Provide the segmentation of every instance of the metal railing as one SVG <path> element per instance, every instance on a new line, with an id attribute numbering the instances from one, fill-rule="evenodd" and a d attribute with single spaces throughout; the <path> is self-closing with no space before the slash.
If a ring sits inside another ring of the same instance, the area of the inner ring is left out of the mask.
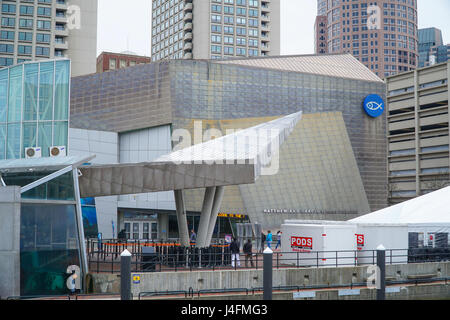
<path id="1" fill-rule="evenodd" d="M 208 248 L 200 249 L 193 247 L 182 247 L 177 243 L 166 243 L 130 242 L 110 244 L 104 243 L 101 250 L 95 250 L 91 247 L 88 253 L 88 265 L 91 273 L 120 273 L 120 253 L 127 248 L 132 254 L 132 272 L 153 272 L 186 271 L 247 268 L 248 269 L 262 269 L 263 253 L 253 252 L 246 264 L 246 255 L 241 253 L 239 257 L 239 262 L 233 263 L 229 245 L 217 244 Z M 319 251 L 297 252 L 273 252 L 273 269 L 288 268 L 325 267 L 339 267 L 372 265 L 376 264 L 376 250 L 356 250 L 352 251 Z M 427 262 L 450 261 L 450 248 L 422 249 L 386 249 L 386 265 Z M 153 247 L 153 253 L 146 253 L 144 247 Z"/>

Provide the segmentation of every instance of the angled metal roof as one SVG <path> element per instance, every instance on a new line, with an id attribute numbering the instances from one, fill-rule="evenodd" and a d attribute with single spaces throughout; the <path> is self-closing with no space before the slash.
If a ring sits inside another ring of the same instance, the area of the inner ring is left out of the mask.
<path id="1" fill-rule="evenodd" d="M 95 155 L 84 154 L 86 155 L 81 155 L 61 157 L 48 157 L 38 158 L 22 159 L 18 159 L 0 160 L 0 173 L 14 173 L 36 171 L 55 171 L 70 166 L 74 167 L 78 167 L 83 164 L 88 162 L 95 158 Z"/>
<path id="2" fill-rule="evenodd" d="M 82 166 L 80 170 L 82 174 L 79 179 L 81 197 L 89 197 L 134 194 L 163 191 L 178 190 L 254 183 L 260 174 L 265 174 L 264 170 L 278 153 L 278 147 L 282 145 L 301 117 L 302 113 L 300 112 L 247 129 L 177 151 L 148 163 L 138 163 Z"/>
<path id="3" fill-rule="evenodd" d="M 153 162 L 168 162 L 188 164 L 199 163 L 212 163 L 219 164 L 223 163 L 227 164 L 236 162 L 241 164 L 246 163 L 250 163 L 255 165 L 255 176 L 258 177 L 263 171 L 265 166 L 269 164 L 272 155 L 284 141 L 287 136 L 291 133 L 298 122 L 301 118 L 303 112 L 298 112 L 293 114 L 265 123 L 227 135 L 199 144 L 186 148 L 158 158 Z"/>
<path id="4" fill-rule="evenodd" d="M 263 57 L 236 59 L 218 60 L 213 61 L 222 64 L 230 64 L 253 67 L 265 68 L 278 70 L 304 73 L 346 78 L 360 80 L 379 82 L 384 82 L 379 77 L 358 60 L 350 54 L 325 54 L 321 55 L 305 55 L 285 56 Z"/>

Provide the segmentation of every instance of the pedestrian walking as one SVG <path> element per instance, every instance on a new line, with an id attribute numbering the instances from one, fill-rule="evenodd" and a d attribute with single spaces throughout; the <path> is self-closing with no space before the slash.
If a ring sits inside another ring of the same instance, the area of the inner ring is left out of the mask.
<path id="1" fill-rule="evenodd" d="M 270 249 L 271 249 L 272 239 L 273 239 L 272 234 L 270 230 L 268 230 L 268 233 L 266 239 L 267 243 L 267 247 Z"/>
<path id="2" fill-rule="evenodd" d="M 253 255 L 252 250 L 252 243 L 251 239 L 248 239 L 246 243 L 245 243 L 243 247 L 243 251 L 245 255 L 245 265 L 246 269 L 248 266 L 248 262 L 250 259 L 251 267 L 255 267 L 254 266 L 252 255 Z"/>
<path id="3" fill-rule="evenodd" d="M 190 243 L 192 245 L 190 246 L 195 245 L 196 241 L 196 234 L 194 230 L 192 228 L 190 238 Z"/>
<path id="4" fill-rule="evenodd" d="M 264 250 L 264 245 L 266 240 L 266 236 L 262 231 L 261 236 L 261 241 L 260 252 L 262 253 Z"/>
<path id="5" fill-rule="evenodd" d="M 277 247 L 281 247 L 281 231 L 278 231 L 277 234 L 277 244 L 275 250 L 279 248 Z"/>
<path id="6" fill-rule="evenodd" d="M 237 267 L 240 267 L 240 244 L 238 240 L 234 237 L 230 245 L 231 256 L 232 258 L 231 264 L 233 268 L 234 268 L 237 263 Z"/>

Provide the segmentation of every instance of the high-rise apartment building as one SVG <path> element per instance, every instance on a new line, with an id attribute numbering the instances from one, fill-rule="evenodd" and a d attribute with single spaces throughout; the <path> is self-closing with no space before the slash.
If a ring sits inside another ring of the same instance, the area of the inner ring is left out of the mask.
<path id="1" fill-rule="evenodd" d="M 449 46 L 443 44 L 442 30 L 435 28 L 426 28 L 418 30 L 419 46 L 419 62 L 418 67 L 424 67 L 445 62 L 448 60 L 448 56 Z"/>
<path id="2" fill-rule="evenodd" d="M 65 57 L 72 59 L 72 75 L 76 76 L 96 72 L 97 26 L 97 0 L 24 0 L 20 1 L 10 0 L 2 0 L 1 5 L 0 48 L 0 68 L 28 61 Z"/>
<path id="3" fill-rule="evenodd" d="M 407 71 L 414 70 L 418 64 L 418 45 L 417 0 L 382 0 L 375 2 L 367 0 L 318 0 L 318 15 L 316 21 L 316 53 L 350 53 L 354 56 L 380 77 L 388 76 Z M 326 36 L 321 37 L 321 33 L 326 29 Z M 325 40 L 327 45 L 324 51 Z"/>
<path id="4" fill-rule="evenodd" d="M 153 0 L 152 5 L 152 60 L 171 59 L 221 59 L 229 57 L 246 57 L 276 55 L 280 55 L 280 0 Z"/>

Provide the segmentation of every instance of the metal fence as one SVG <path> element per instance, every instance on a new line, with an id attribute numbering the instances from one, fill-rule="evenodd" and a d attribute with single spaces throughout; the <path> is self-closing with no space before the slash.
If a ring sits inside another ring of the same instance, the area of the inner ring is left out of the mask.
<path id="1" fill-rule="evenodd" d="M 107 241 L 100 243 L 93 241 L 88 243 L 88 265 L 91 273 L 120 273 L 120 254 L 126 249 L 132 253 L 132 272 L 152 272 L 185 271 L 247 268 L 252 269 L 262 269 L 263 261 L 263 252 L 253 252 L 251 256 L 240 253 L 238 261 L 233 262 L 232 255 L 228 244 L 214 244 L 208 248 L 199 249 L 194 247 L 182 247 L 175 241 L 171 242 Z M 372 265 L 376 264 L 376 250 L 357 250 L 353 251 L 319 251 L 297 252 L 273 252 L 273 268 L 332 267 Z M 386 249 L 386 264 L 399 264 L 444 261 L 450 261 L 450 248 L 427 248 L 423 249 Z"/>

